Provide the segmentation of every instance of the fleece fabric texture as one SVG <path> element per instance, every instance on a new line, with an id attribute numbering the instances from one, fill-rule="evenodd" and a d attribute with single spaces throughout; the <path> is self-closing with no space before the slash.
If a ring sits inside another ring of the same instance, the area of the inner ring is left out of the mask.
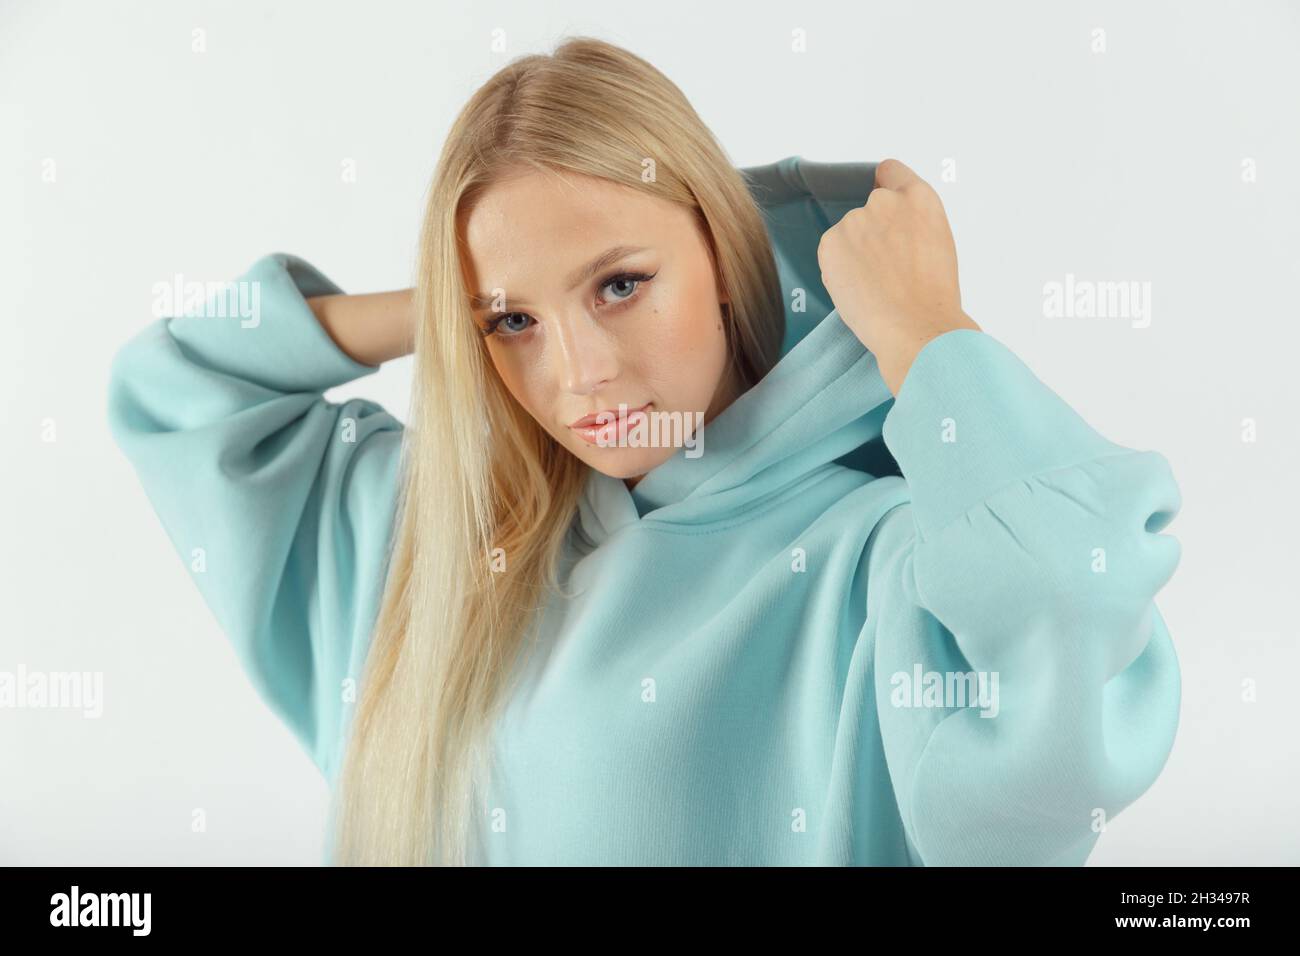
<path id="1" fill-rule="evenodd" d="M 790 308 L 785 353 L 768 375 L 705 427 L 702 456 L 678 452 L 629 491 L 622 481 L 591 471 L 564 550 L 570 599 L 551 601 L 537 619 L 521 662 L 524 677 L 494 729 L 492 785 L 477 830 L 479 861 L 490 864 L 1082 865 L 1110 820 L 1156 780 L 1175 741 L 1181 683 L 1174 647 L 1154 599 L 1180 560 L 1178 539 L 1161 533 L 1181 507 L 1179 487 L 1161 453 L 1125 448 L 1102 437 L 991 333 L 955 329 L 925 344 L 894 399 L 870 354 L 830 306 L 816 269 L 816 239 L 873 187 L 872 164 L 816 164 L 797 157 L 745 171 L 766 217 Z M 360 677 L 382 589 L 398 489 L 403 424 L 374 401 L 329 402 L 324 390 L 375 372 L 342 352 L 314 318 L 305 298 L 341 289 L 303 258 L 265 254 L 239 278 L 260 288 L 260 320 L 189 313 L 152 321 L 121 347 L 111 367 L 108 420 L 175 549 L 196 571 L 192 576 L 258 690 L 332 783 L 354 706 L 342 690 Z"/>

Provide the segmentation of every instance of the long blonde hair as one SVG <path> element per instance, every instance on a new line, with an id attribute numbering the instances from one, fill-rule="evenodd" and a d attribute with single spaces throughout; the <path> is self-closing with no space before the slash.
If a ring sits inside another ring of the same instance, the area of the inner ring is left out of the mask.
<path id="1" fill-rule="evenodd" d="M 473 864 L 471 839 L 480 823 L 481 776 L 493 721 L 506 696 L 508 678 L 540 608 L 559 587 L 556 568 L 589 469 L 523 411 L 498 378 L 470 310 L 458 220 L 487 187 L 511 170 L 568 171 L 619 183 L 693 209 L 731 307 L 723 312 L 732 374 L 743 390 L 758 381 L 777 360 L 785 327 L 780 286 L 762 214 L 745 181 L 679 89 L 650 63 L 619 47 L 590 37 L 570 37 L 549 55 L 533 54 L 510 61 L 471 96 L 448 133 L 428 195 L 415 291 L 415 373 L 396 521 L 386 569 L 387 576 L 331 812 L 333 862 L 345 865 Z"/>

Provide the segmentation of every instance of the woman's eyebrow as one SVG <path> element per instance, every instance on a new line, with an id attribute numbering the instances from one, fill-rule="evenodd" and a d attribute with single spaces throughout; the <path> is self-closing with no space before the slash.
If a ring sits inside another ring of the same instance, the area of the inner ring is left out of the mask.
<path id="1" fill-rule="evenodd" d="M 619 245 L 610 248 L 585 265 L 578 268 L 569 276 L 568 290 L 571 291 L 582 283 L 616 262 L 637 253 L 645 251 L 650 247 Z M 477 310 L 484 310 L 488 308 L 494 297 L 480 292 L 471 295 L 471 305 Z M 530 308 L 530 304 L 525 301 L 511 298 L 511 303 L 515 308 Z"/>

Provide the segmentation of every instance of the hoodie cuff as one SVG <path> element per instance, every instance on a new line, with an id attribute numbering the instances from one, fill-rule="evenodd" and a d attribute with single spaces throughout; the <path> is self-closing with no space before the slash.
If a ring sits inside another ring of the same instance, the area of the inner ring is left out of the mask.
<path id="1" fill-rule="evenodd" d="M 306 301 L 311 296 L 342 293 L 342 289 L 307 261 L 288 253 L 271 253 L 256 260 L 243 274 L 206 299 L 200 309 L 187 309 L 183 315 L 166 320 L 172 338 L 206 365 L 279 392 L 319 392 L 378 371 L 379 367 L 355 361 L 334 342 Z"/>
<path id="2" fill-rule="evenodd" d="M 882 435 L 910 488 L 916 522 L 922 536 L 931 535 L 1008 484 L 1043 471 L 1074 465 L 1097 457 L 1128 451 L 1098 434 L 1065 401 L 1038 379 L 1012 351 L 986 332 L 969 329 L 955 329 L 931 339 L 916 356 L 882 425 Z"/>

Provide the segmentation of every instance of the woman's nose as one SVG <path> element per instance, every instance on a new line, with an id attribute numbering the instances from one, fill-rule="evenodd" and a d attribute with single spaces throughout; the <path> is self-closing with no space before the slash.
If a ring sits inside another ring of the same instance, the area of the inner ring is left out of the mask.
<path id="1" fill-rule="evenodd" d="M 559 318 L 555 324 L 556 333 L 552 341 L 558 353 L 554 359 L 554 367 L 559 370 L 562 387 L 574 394 L 590 394 L 617 376 L 618 362 L 615 348 L 608 335 L 593 318 L 585 314 L 575 314 Z"/>

